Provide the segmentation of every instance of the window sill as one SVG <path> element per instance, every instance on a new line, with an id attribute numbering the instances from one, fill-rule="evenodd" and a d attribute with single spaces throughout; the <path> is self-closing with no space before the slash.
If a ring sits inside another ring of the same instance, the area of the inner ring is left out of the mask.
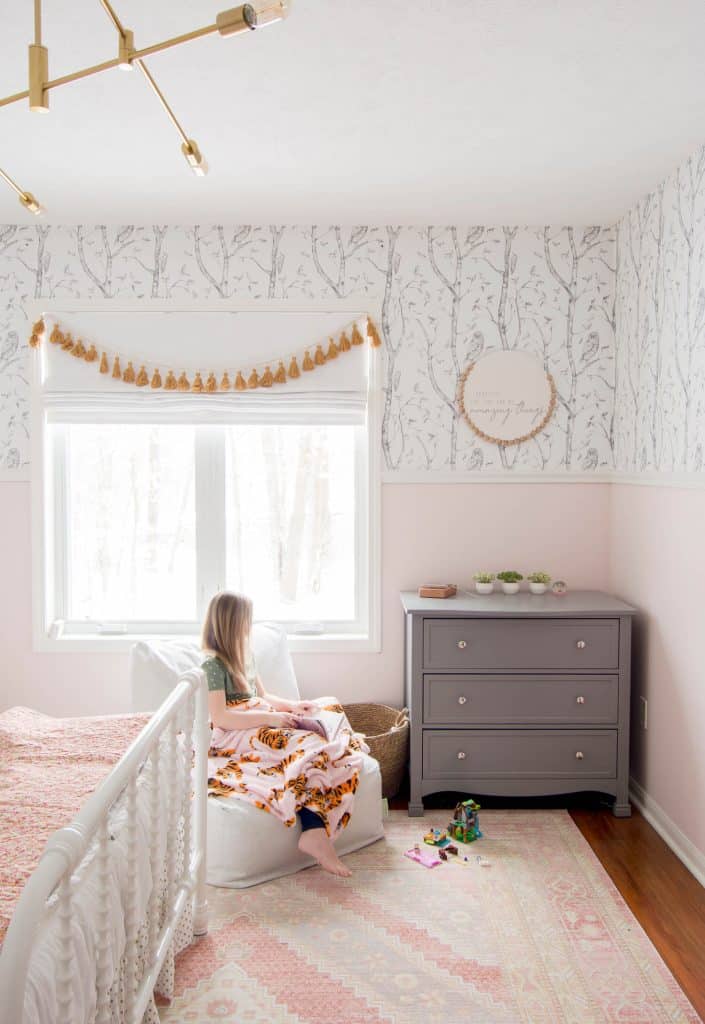
<path id="1" fill-rule="evenodd" d="M 135 642 L 143 641 L 199 641 L 199 637 L 192 633 L 149 634 L 136 634 L 107 635 L 85 634 L 69 634 L 56 638 L 51 638 L 45 634 L 35 637 L 34 649 L 35 653 L 127 654 Z M 344 634 L 304 635 L 288 634 L 289 649 L 292 654 L 331 654 L 378 653 L 382 650 L 379 640 L 376 636 L 356 634 Z"/>

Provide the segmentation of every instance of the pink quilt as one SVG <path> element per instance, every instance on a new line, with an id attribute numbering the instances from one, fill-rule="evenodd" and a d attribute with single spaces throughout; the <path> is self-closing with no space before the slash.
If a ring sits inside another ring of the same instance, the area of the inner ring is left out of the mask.
<path id="1" fill-rule="evenodd" d="M 0 944 L 4 937 L 17 900 L 26 881 L 35 868 L 51 834 L 71 821 L 77 814 L 85 800 L 104 779 L 150 718 L 148 714 L 81 718 L 55 718 L 27 708 L 16 707 L 0 713 L 0 866 Z"/>

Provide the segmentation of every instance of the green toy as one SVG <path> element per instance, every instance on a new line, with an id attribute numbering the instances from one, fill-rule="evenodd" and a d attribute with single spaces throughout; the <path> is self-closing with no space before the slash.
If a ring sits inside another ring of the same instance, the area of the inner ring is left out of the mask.
<path id="1" fill-rule="evenodd" d="M 470 797 L 456 805 L 453 818 L 448 826 L 447 833 L 450 838 L 465 843 L 471 843 L 483 836 L 479 826 L 479 811 L 482 807 Z"/>

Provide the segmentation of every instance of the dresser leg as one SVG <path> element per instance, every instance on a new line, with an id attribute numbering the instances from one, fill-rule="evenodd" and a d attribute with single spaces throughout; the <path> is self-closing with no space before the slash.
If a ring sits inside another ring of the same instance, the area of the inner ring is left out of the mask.
<path id="1" fill-rule="evenodd" d="M 422 801 L 416 802 L 412 802 L 410 801 L 408 805 L 408 817 L 424 817 L 424 807 Z"/>
<path id="2" fill-rule="evenodd" d="M 615 817 L 622 818 L 630 817 L 632 813 L 631 805 L 628 801 L 622 802 L 614 801 L 613 808 L 613 814 Z"/>

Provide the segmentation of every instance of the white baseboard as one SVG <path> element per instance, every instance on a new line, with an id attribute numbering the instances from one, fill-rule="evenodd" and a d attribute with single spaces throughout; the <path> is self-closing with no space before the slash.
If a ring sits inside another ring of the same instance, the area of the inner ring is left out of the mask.
<path id="1" fill-rule="evenodd" d="M 670 848 L 700 883 L 705 887 L 705 854 L 697 848 L 635 779 L 630 778 L 630 796 L 632 801 L 652 827 L 656 830 Z"/>

